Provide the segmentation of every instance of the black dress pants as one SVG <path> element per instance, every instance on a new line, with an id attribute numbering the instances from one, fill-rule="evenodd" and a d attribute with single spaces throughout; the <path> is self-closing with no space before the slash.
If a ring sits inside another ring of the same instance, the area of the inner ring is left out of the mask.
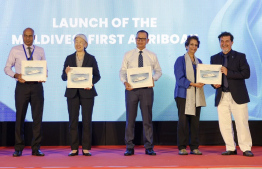
<path id="1" fill-rule="evenodd" d="M 69 131 L 71 147 L 71 150 L 78 150 L 79 144 L 78 126 L 79 116 L 80 105 L 81 105 L 82 111 L 82 149 L 84 149 L 91 150 L 92 132 L 92 115 L 94 103 L 94 97 L 92 98 L 81 98 L 78 91 L 76 95 L 74 98 L 67 98 L 68 109 L 69 115 Z"/>
<path id="2" fill-rule="evenodd" d="M 131 149 L 135 148 L 133 142 L 134 138 L 134 134 L 135 122 L 137 115 L 138 104 L 140 104 L 141 114 L 142 112 L 143 128 L 143 134 L 144 146 L 146 149 L 153 148 L 153 134 L 152 115 L 153 99 L 154 95 L 153 88 L 137 88 L 139 89 L 134 89 L 130 91 L 126 90 L 125 92 L 126 110 L 126 119 L 125 138 L 126 148 Z"/>
<path id="3" fill-rule="evenodd" d="M 184 149 L 185 149 L 189 142 L 189 144 L 191 151 L 195 149 L 198 149 L 199 145 L 199 125 L 200 113 L 201 107 L 196 107 L 196 115 L 186 115 L 185 112 L 186 99 L 178 97 L 176 98 L 175 98 L 178 110 L 178 116 L 179 118 L 177 126 L 177 142 L 178 148 L 179 150 Z"/>
<path id="4" fill-rule="evenodd" d="M 19 151 L 23 150 L 25 146 L 24 137 L 24 123 L 27 111 L 28 105 L 30 102 L 31 107 L 33 123 L 32 128 L 33 132 L 33 136 L 31 144 L 32 151 L 35 151 L 40 149 L 40 143 L 42 138 L 41 131 L 42 117 L 43 113 L 44 99 L 44 95 L 42 83 L 34 82 L 29 82 L 23 83 L 17 82 L 15 92 L 15 98 L 16 114 L 15 135 L 15 150 Z"/>

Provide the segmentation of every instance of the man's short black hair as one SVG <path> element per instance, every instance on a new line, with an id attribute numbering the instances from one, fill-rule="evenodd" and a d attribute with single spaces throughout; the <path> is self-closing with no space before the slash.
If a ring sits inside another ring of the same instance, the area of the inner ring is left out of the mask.
<path id="1" fill-rule="evenodd" d="M 226 36 L 230 36 L 230 40 L 233 42 L 234 37 L 233 36 L 230 32 L 225 32 L 227 31 L 223 32 L 218 36 L 218 38 L 220 42 L 220 38 Z"/>
<path id="2" fill-rule="evenodd" d="M 198 36 L 194 35 L 190 36 L 189 34 L 187 37 L 187 40 L 185 42 L 185 48 L 187 45 L 188 47 L 190 42 L 193 38 L 194 39 L 198 42 L 198 49 L 200 45 L 200 42 Z"/>
<path id="3" fill-rule="evenodd" d="M 139 30 L 136 35 L 137 37 L 138 33 L 146 33 L 147 35 L 147 40 L 148 38 L 148 32 L 144 30 Z"/>

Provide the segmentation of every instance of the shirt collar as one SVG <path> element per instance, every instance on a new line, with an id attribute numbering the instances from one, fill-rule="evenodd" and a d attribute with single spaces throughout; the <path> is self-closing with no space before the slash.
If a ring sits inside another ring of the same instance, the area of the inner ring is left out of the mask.
<path id="1" fill-rule="evenodd" d="M 145 47 L 143 50 L 141 50 L 137 48 L 136 47 L 136 52 L 139 53 L 139 51 L 143 51 L 143 54 L 146 49 Z"/>
<path id="2" fill-rule="evenodd" d="M 29 46 L 32 50 L 33 47 L 33 44 L 30 46 L 25 45 L 27 44 L 23 44 L 26 50 Z"/>
<path id="3" fill-rule="evenodd" d="M 226 55 L 228 56 L 231 55 L 232 51 L 232 48 L 227 54 L 225 54 L 222 52 L 221 51 L 221 56 L 224 57 Z"/>

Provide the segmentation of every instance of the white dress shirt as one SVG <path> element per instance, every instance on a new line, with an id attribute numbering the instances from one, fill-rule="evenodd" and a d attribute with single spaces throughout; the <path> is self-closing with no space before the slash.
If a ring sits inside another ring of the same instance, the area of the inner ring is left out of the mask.
<path id="1" fill-rule="evenodd" d="M 21 61 L 26 60 L 27 60 L 23 47 L 23 46 L 24 45 L 25 51 L 26 51 L 27 57 L 30 57 L 28 51 L 28 46 L 24 44 L 20 45 L 14 46 L 11 50 L 8 57 L 5 68 L 4 69 L 5 73 L 11 77 L 15 77 L 14 76 L 16 73 L 21 74 Z M 31 51 L 32 53 L 34 49 L 33 58 L 33 60 L 46 60 L 45 57 L 44 49 L 40 47 L 33 45 L 29 47 L 31 47 Z M 12 69 L 12 67 L 15 67 L 15 73 Z"/>
<path id="2" fill-rule="evenodd" d="M 127 69 L 134 68 L 138 68 L 138 63 L 139 51 L 141 51 L 137 48 L 127 52 L 124 56 L 121 68 L 119 73 L 120 77 L 120 79 L 123 83 L 126 82 L 127 82 Z M 145 67 L 150 65 L 153 71 L 153 77 L 154 81 L 156 81 L 161 77 L 162 73 L 162 71 L 157 58 L 156 54 L 146 49 L 141 50 L 144 52 L 142 53 L 143 59 L 143 66 Z"/>

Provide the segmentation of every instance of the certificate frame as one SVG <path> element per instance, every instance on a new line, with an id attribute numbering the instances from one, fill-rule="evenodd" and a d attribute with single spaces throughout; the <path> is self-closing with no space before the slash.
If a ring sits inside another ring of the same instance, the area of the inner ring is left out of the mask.
<path id="1" fill-rule="evenodd" d="M 47 77 L 47 64 L 46 60 L 34 60 L 26 61 L 28 60 L 24 60 L 22 61 L 21 62 L 21 69 L 22 79 L 24 79 L 26 81 L 46 81 Z"/>
<path id="2" fill-rule="evenodd" d="M 222 65 L 204 64 L 198 64 L 197 69 L 197 83 L 212 84 L 222 84 L 222 76 L 221 69 Z"/>
<path id="3" fill-rule="evenodd" d="M 153 86 L 152 71 L 152 70 L 151 66 L 145 66 L 147 67 L 143 67 L 127 69 L 127 78 L 128 82 L 131 86 L 133 88 L 152 87 Z"/>
<path id="4" fill-rule="evenodd" d="M 67 88 L 92 88 L 92 82 L 93 74 L 92 76 L 93 70 L 93 68 L 91 67 L 70 67 L 70 70 L 67 75 Z"/>

